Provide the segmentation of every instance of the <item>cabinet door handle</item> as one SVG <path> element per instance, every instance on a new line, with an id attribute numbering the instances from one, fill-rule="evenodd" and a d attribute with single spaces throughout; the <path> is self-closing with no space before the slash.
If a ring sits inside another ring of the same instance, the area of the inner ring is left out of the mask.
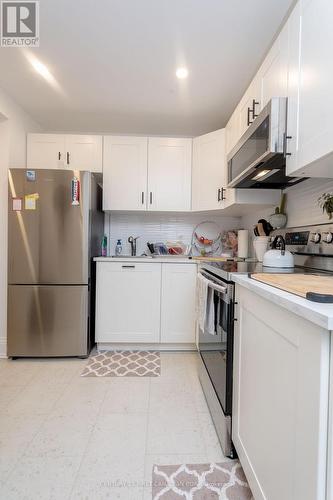
<path id="1" fill-rule="evenodd" d="M 247 126 L 251 125 L 252 123 L 252 121 L 250 119 L 250 114 L 252 111 L 250 107 L 248 107 L 247 110 Z"/>
<path id="2" fill-rule="evenodd" d="M 68 166 L 70 163 L 70 154 L 68 151 L 66 154 L 66 162 Z"/>
<path id="3" fill-rule="evenodd" d="M 221 190 L 221 201 L 226 200 L 226 195 L 225 197 L 224 192 L 226 192 L 226 189 L 222 187 Z"/>
<path id="4" fill-rule="evenodd" d="M 217 199 L 219 203 L 221 200 L 221 190 L 219 187 L 218 192 Z"/>
<path id="5" fill-rule="evenodd" d="M 153 194 L 154 193 L 150 192 L 150 205 L 152 205 L 153 201 Z"/>
<path id="6" fill-rule="evenodd" d="M 289 152 L 287 152 L 287 140 L 293 139 L 291 138 L 293 137 L 285 134 L 287 133 L 284 133 L 283 142 L 283 149 L 284 157 L 290 156 L 293 154 Z"/>
<path id="7" fill-rule="evenodd" d="M 142 192 L 141 196 L 141 200 L 143 206 L 144 204 L 144 192 Z"/>
<path id="8" fill-rule="evenodd" d="M 256 105 L 259 105 L 259 102 L 254 99 L 253 98 L 252 105 L 252 116 L 253 120 L 259 115 L 257 114 L 256 113 L 256 108 L 255 110 Z"/>
<path id="9" fill-rule="evenodd" d="M 127 269 L 134 269 L 135 267 L 135 265 L 122 265 L 122 268 Z"/>
<path id="10" fill-rule="evenodd" d="M 61 153 L 59 150 L 58 155 L 58 160 L 61 160 Z"/>

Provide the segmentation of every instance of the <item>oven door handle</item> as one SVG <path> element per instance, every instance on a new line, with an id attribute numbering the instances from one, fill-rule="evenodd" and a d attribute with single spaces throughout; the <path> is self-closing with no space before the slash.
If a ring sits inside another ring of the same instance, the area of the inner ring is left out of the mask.
<path id="1" fill-rule="evenodd" d="M 209 282 L 207 286 L 221 293 L 225 294 L 227 290 L 227 288 L 223 286 L 216 284 L 212 282 Z"/>
<path id="2" fill-rule="evenodd" d="M 227 287 L 222 285 L 223 284 L 219 284 L 218 280 L 214 281 L 213 281 L 212 277 L 207 274 L 203 272 L 197 273 L 200 275 L 208 282 L 208 286 L 213 289 L 221 293 L 225 294 L 227 291 Z"/>

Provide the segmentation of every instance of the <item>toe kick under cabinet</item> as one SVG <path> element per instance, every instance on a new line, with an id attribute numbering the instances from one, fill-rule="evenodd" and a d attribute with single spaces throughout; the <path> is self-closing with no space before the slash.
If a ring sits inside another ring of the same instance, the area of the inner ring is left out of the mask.
<path id="1" fill-rule="evenodd" d="M 96 342 L 100 348 L 125 345 L 133 345 L 142 344 L 170 348 L 174 347 L 188 349 L 193 348 L 195 343 L 195 287 L 197 266 L 193 263 L 164 263 L 151 261 L 147 262 L 109 260 L 107 261 L 97 261 L 96 310 Z"/>

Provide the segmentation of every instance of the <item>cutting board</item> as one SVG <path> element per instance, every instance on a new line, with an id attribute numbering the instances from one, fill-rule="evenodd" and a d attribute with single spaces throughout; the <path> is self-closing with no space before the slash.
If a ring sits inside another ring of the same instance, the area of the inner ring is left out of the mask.
<path id="1" fill-rule="evenodd" d="M 261 282 L 305 298 L 312 301 L 327 303 L 333 303 L 333 277 L 304 274 L 280 274 L 258 273 L 251 274 L 251 278 Z"/>

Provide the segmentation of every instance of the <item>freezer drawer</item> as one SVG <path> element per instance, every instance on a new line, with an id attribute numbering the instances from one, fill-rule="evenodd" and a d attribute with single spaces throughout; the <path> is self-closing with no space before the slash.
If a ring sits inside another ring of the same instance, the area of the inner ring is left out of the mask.
<path id="1" fill-rule="evenodd" d="M 8 290 L 8 325 L 7 329 L 8 339 L 8 356 L 22 357 L 27 356 L 82 356 L 87 354 L 88 336 L 88 286 L 51 286 L 9 285 Z"/>

